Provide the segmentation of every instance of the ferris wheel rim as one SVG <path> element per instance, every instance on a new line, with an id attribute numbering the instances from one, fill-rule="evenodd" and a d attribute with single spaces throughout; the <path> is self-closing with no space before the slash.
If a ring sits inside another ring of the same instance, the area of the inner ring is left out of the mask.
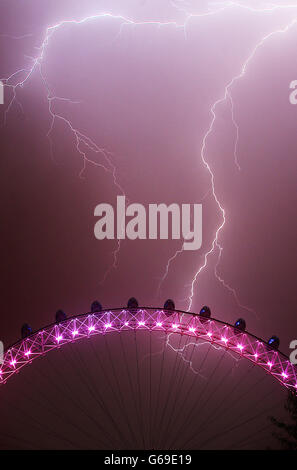
<path id="1" fill-rule="evenodd" d="M 261 345 L 262 350 L 260 354 L 248 352 L 244 345 L 239 349 L 226 337 L 217 333 L 226 329 L 234 331 L 234 325 L 214 318 L 203 318 L 197 313 L 175 309 L 168 312 L 163 308 L 145 307 L 129 308 L 124 306 L 110 309 L 103 309 L 99 312 L 89 312 L 71 316 L 59 323 L 54 322 L 39 329 L 25 338 L 19 340 L 5 349 L 3 362 L 0 366 L 0 385 L 6 383 L 9 378 L 38 357 L 42 356 L 51 350 L 59 348 L 66 344 L 72 343 L 84 338 L 112 332 L 146 330 L 150 332 L 155 331 L 164 331 L 168 334 L 180 334 L 204 339 L 208 343 L 215 344 L 227 349 L 259 366 L 272 376 L 285 388 L 296 391 L 297 387 L 297 367 L 291 363 L 288 356 L 281 352 L 270 347 L 266 341 L 247 331 L 236 333 L 242 338 L 248 339 L 248 346 L 254 350 L 252 344 Z M 42 351 L 32 352 L 24 359 L 28 351 L 27 345 L 31 340 L 31 345 L 41 335 L 49 331 L 48 337 L 53 338 L 53 330 L 69 330 L 69 326 L 76 321 L 83 321 L 90 318 L 99 320 L 103 329 L 95 328 L 88 332 L 81 333 L 72 337 L 63 338 L 51 344 L 50 348 Z M 128 327 L 122 320 L 122 325 L 108 327 L 104 329 L 102 317 L 113 315 L 118 322 L 120 314 L 130 315 L 128 323 L 132 320 Z M 153 314 L 163 316 L 163 324 L 166 319 L 166 325 L 153 325 L 149 323 L 139 321 L 137 316 L 143 316 L 146 312 L 150 312 L 150 321 Z M 177 329 L 170 327 L 170 318 L 174 317 L 179 319 L 185 315 L 190 321 L 184 325 L 180 324 Z M 219 327 L 214 335 L 206 331 L 205 325 L 214 325 Z M 189 326 L 193 320 L 200 323 L 200 330 Z M 265 356 L 265 360 L 257 360 L 260 355 Z M 272 356 L 274 362 L 269 361 Z M 235 332 L 232 339 L 236 337 Z M 29 358 L 31 354 L 35 356 Z M 10 355 L 10 360 L 6 357 Z"/>

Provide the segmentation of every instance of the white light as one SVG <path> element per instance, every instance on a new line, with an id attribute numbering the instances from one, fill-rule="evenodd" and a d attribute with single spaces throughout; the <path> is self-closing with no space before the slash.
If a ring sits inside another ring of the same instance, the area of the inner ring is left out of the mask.
<path id="1" fill-rule="evenodd" d="M 4 86 L 2 81 L 0 81 L 0 104 L 4 104 Z"/>

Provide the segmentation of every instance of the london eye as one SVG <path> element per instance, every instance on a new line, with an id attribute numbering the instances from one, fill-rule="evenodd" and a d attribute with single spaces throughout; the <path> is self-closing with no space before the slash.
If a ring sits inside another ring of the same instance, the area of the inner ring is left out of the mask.
<path id="1" fill-rule="evenodd" d="M 203 306 L 198 314 L 176 310 L 172 300 L 166 301 L 163 308 L 139 307 L 136 299 L 131 297 L 126 308 L 103 309 L 98 301 L 93 302 L 90 312 L 68 318 L 62 310 L 57 312 L 55 322 L 35 332 L 25 323 L 22 328 L 22 339 L 6 350 L 0 372 L 1 382 L 1 448 L 26 449 L 46 448 L 67 449 L 180 449 L 265 448 L 271 436 L 271 424 L 266 418 L 283 404 L 287 390 L 297 390 L 297 368 L 278 350 L 279 340 L 275 336 L 266 342 L 247 332 L 244 319 L 237 320 L 233 325 L 212 318 L 210 308 Z"/>

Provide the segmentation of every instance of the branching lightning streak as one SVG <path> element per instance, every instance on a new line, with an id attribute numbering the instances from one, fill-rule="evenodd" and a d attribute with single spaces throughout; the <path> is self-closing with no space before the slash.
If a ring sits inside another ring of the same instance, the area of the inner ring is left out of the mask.
<path id="1" fill-rule="evenodd" d="M 222 221 L 215 233 L 215 237 L 212 242 L 211 247 L 206 253 L 204 257 L 204 263 L 196 272 L 192 281 L 191 288 L 191 292 L 189 298 L 189 302 L 188 311 L 190 311 L 193 301 L 194 289 L 198 276 L 206 268 L 208 257 L 214 252 L 216 247 L 219 249 L 219 257 L 218 262 L 219 262 L 223 249 L 218 240 L 219 239 L 219 235 L 226 222 L 226 213 L 220 202 L 215 190 L 215 179 L 214 174 L 207 161 L 205 156 L 208 138 L 212 134 L 216 118 L 216 110 L 219 105 L 227 101 L 228 97 L 232 100 L 231 90 L 235 82 L 241 79 L 246 73 L 247 68 L 257 52 L 259 48 L 263 46 L 270 38 L 278 34 L 285 33 L 297 23 L 297 18 L 294 18 L 291 22 L 284 27 L 271 32 L 266 35 L 256 44 L 251 53 L 245 61 L 242 66 L 240 73 L 232 78 L 226 86 L 222 97 L 215 101 L 211 108 L 211 112 L 212 118 L 209 127 L 202 140 L 201 157 L 203 163 L 210 174 L 211 182 L 212 194 L 221 213 Z M 227 285 L 217 274 L 216 268 L 215 270 L 215 276 L 223 285 L 236 294 L 234 290 Z"/>
<path id="2" fill-rule="evenodd" d="M 174 253 L 174 255 L 168 259 L 165 269 L 164 275 L 161 278 L 158 286 L 157 293 L 158 298 L 159 296 L 162 285 L 166 278 L 167 278 L 170 266 L 170 265 L 176 258 L 176 257 L 184 251 L 183 244 L 184 244 L 182 241 L 182 247 Z"/>
<path id="3" fill-rule="evenodd" d="M 204 262 L 196 272 L 192 280 L 189 300 L 188 311 L 190 311 L 193 303 L 194 291 L 194 287 L 201 272 L 207 267 L 208 257 L 215 252 L 216 248 L 219 252 L 214 272 L 216 279 L 228 290 L 232 293 L 239 307 L 257 315 L 254 310 L 241 304 L 235 289 L 227 284 L 223 278 L 219 276 L 217 269 L 220 262 L 223 249 L 218 240 L 220 233 L 226 222 L 226 214 L 225 210 L 221 204 L 215 190 L 215 178 L 212 170 L 205 157 L 207 141 L 213 131 L 216 118 L 216 110 L 219 105 L 229 100 L 231 104 L 231 118 L 236 131 L 236 136 L 234 148 L 234 160 L 235 164 L 239 170 L 241 169 L 238 160 L 237 152 L 239 136 L 239 127 L 234 116 L 234 103 L 232 97 L 231 90 L 235 82 L 239 80 L 245 75 L 247 67 L 254 57 L 260 47 L 273 36 L 281 33 L 285 33 L 297 23 L 297 18 L 295 18 L 283 28 L 273 31 L 266 35 L 259 41 L 243 64 L 240 73 L 233 77 L 225 87 L 223 97 L 214 102 L 210 110 L 212 117 L 210 124 L 202 140 L 202 145 L 200 155 L 203 163 L 210 175 L 211 181 L 211 186 L 212 194 L 221 213 L 222 221 L 215 233 L 215 237 L 211 243 L 211 247 L 204 256 Z M 270 11 L 283 8 L 296 8 L 297 4 L 284 6 L 274 5 L 270 6 L 260 11 Z M 162 283 L 168 274 L 170 263 L 184 250 L 178 250 L 169 260 L 167 265 L 165 274 L 162 279 Z M 170 334 L 167 339 L 166 345 L 170 347 L 177 352 L 182 355 L 183 360 L 187 363 L 187 359 L 183 356 L 183 352 L 177 351 L 170 343 Z M 254 11 L 254 9 L 241 5 L 244 8 Z M 235 5 L 240 6 L 236 3 L 230 1 L 230 5 Z M 194 372 L 192 364 L 190 364 L 191 370 Z M 194 346 L 198 346 L 204 343 L 198 343 Z"/>
<path id="4" fill-rule="evenodd" d="M 176 259 L 178 255 L 182 253 L 184 250 L 184 242 L 182 242 L 182 244 L 181 248 L 174 253 L 168 260 L 165 269 L 164 274 L 160 279 L 157 291 L 157 296 L 158 298 L 163 284 L 168 275 L 171 263 Z M 209 189 L 203 197 L 202 196 L 201 202 L 207 198 L 210 192 L 210 190 Z"/>
<path id="5" fill-rule="evenodd" d="M 48 110 L 50 118 L 50 124 L 49 129 L 46 135 L 49 141 L 51 156 L 54 161 L 53 144 L 51 137 L 56 121 L 59 120 L 67 126 L 73 135 L 75 144 L 75 149 L 82 159 L 83 165 L 78 177 L 83 177 L 87 163 L 101 168 L 112 175 L 114 186 L 119 189 L 121 194 L 126 196 L 125 192 L 117 180 L 116 175 L 116 168 L 112 161 L 112 154 L 104 148 L 100 148 L 92 139 L 74 127 L 70 120 L 60 114 L 56 113 L 53 108 L 53 103 L 59 101 L 69 102 L 73 104 L 77 102 L 68 98 L 55 96 L 53 95 L 42 70 L 42 65 L 48 45 L 55 31 L 67 24 L 79 25 L 93 20 L 97 20 L 103 18 L 108 18 L 121 21 L 120 28 L 115 40 L 120 36 L 125 25 L 139 26 L 148 25 L 154 25 L 160 27 L 172 25 L 185 31 L 187 21 L 191 18 L 192 14 L 188 16 L 184 24 L 180 25 L 174 21 L 161 22 L 155 21 L 150 21 L 138 22 L 120 15 L 114 15 L 110 13 L 98 13 L 100 14 L 85 17 L 79 20 L 63 20 L 52 26 L 47 27 L 44 39 L 39 49 L 40 53 L 34 58 L 29 58 L 33 64 L 27 68 L 22 68 L 11 74 L 9 77 L 2 79 L 3 84 L 12 90 L 12 97 L 4 113 L 4 124 L 6 124 L 7 116 L 15 102 L 24 114 L 23 107 L 17 96 L 17 90 L 24 87 L 29 81 L 37 69 L 47 92 Z M 121 245 L 121 240 L 118 240 L 116 249 L 112 253 L 113 259 L 113 263 L 105 273 L 99 284 L 103 284 L 110 272 L 118 266 L 118 257 Z M 104 164 L 96 161 L 87 156 L 87 151 L 91 152 L 96 155 L 101 155 L 106 163 Z M 222 11 L 221 5 L 216 11 L 194 16 L 207 16 Z M 30 35 L 18 36 L 2 35 L 15 39 L 21 39 Z M 12 83 L 15 77 L 23 77 Z"/>
<path id="6" fill-rule="evenodd" d="M 213 104 L 210 110 L 212 117 L 209 128 L 203 138 L 202 142 L 202 146 L 200 154 L 203 163 L 210 175 L 211 179 L 211 191 L 217 205 L 222 216 L 222 222 L 216 231 L 210 250 L 205 254 L 203 263 L 195 274 L 191 284 L 190 295 L 188 299 L 188 311 L 190 311 L 192 306 L 194 293 L 194 287 L 201 272 L 207 267 L 209 255 L 213 254 L 217 248 L 219 253 L 216 265 L 215 264 L 214 274 L 217 280 L 233 295 L 236 302 L 239 307 L 252 313 L 257 316 L 256 311 L 240 303 L 236 290 L 232 287 L 219 275 L 217 270 L 221 259 L 223 248 L 219 243 L 218 237 L 226 222 L 225 210 L 219 200 L 215 191 L 215 177 L 210 167 L 205 158 L 206 146 L 207 139 L 213 131 L 214 126 L 216 119 L 216 107 L 229 99 L 231 107 L 231 119 L 235 129 L 234 158 L 234 163 L 240 172 L 241 168 L 238 159 L 239 127 L 235 119 L 234 110 L 234 104 L 230 89 L 231 89 L 235 82 L 244 76 L 248 65 L 255 55 L 258 49 L 273 35 L 287 31 L 295 24 L 296 20 L 294 18 L 289 24 L 282 29 L 273 31 L 260 40 L 252 51 L 250 55 L 244 63 L 239 74 L 232 78 L 230 82 L 226 85 L 224 95 Z M 264 13 L 287 9 L 297 9 L 297 4 L 290 4 L 282 5 L 271 3 L 257 8 L 231 1 L 223 3 L 223 9 L 230 7 L 237 7 L 245 9 L 252 12 Z M 166 266 L 165 272 L 159 284 L 158 291 L 159 292 L 162 284 L 168 276 L 171 263 L 183 252 L 182 248 L 174 253 L 169 259 Z M 177 9 L 187 12 L 180 5 Z M 219 5 L 219 3 L 212 3 L 212 5 Z"/>
<path id="7" fill-rule="evenodd" d="M 183 354 L 187 351 L 185 350 L 191 346 L 196 347 L 201 346 L 205 344 L 207 345 L 211 344 L 211 347 L 217 350 L 225 350 L 226 354 L 231 356 L 235 361 L 235 364 L 239 362 L 241 358 L 230 350 L 227 349 L 214 343 L 210 343 L 205 341 L 197 342 L 188 342 L 180 348 L 176 348 L 168 341 L 169 337 L 169 335 L 166 344 L 168 346 L 175 352 L 179 354 L 185 363 L 189 364 L 189 368 L 191 369 L 193 373 L 199 375 L 201 378 L 206 379 L 206 377 L 202 375 L 200 370 L 196 370 L 193 365 L 193 360 L 187 359 Z M 172 332 L 170 335 L 173 334 Z"/>
<path id="8" fill-rule="evenodd" d="M 31 33 L 18 36 L 10 35 L 11 34 L 2 33 L 4 34 L 0 34 L 1 39 L 2 38 L 6 38 L 15 40 L 19 40 L 24 39 L 28 37 L 32 37 L 34 35 L 32 34 Z"/>
<path id="9" fill-rule="evenodd" d="M 247 306 L 241 304 L 238 297 L 236 290 L 232 287 L 218 274 L 217 270 L 221 259 L 221 256 L 223 249 L 219 244 L 217 246 L 219 250 L 219 254 L 218 257 L 217 262 L 214 269 L 215 276 L 220 283 L 233 295 L 236 301 L 238 306 L 243 309 L 252 313 L 257 317 L 258 317 L 258 315 L 256 311 Z"/>
<path id="10" fill-rule="evenodd" d="M 183 2 L 179 0 L 175 0 L 170 3 L 177 9 L 184 12 L 186 16 L 183 24 L 179 24 L 175 21 L 160 22 L 156 21 L 135 21 L 126 17 L 109 13 L 101 13 L 79 19 L 63 20 L 52 26 L 46 28 L 44 39 L 39 49 L 40 53 L 34 58 L 30 58 L 31 65 L 20 69 L 13 73 L 7 78 L 2 79 L 3 84 L 12 90 L 12 97 L 5 110 L 4 117 L 5 124 L 9 112 L 14 104 L 18 105 L 23 112 L 23 107 L 17 96 L 17 91 L 25 86 L 37 70 L 47 92 L 48 108 L 50 119 L 50 125 L 47 135 L 50 145 L 51 154 L 53 159 L 53 142 L 51 136 L 57 119 L 62 122 L 69 128 L 73 136 L 75 144 L 75 149 L 82 159 L 83 165 L 78 177 L 83 177 L 87 163 L 101 168 L 112 175 L 114 184 L 122 194 L 126 194 L 116 178 L 116 168 L 112 161 L 112 154 L 105 149 L 100 147 L 89 137 L 74 127 L 70 120 L 54 111 L 54 103 L 60 100 L 77 103 L 69 98 L 54 96 L 42 71 L 42 65 L 48 45 L 55 31 L 67 24 L 79 25 L 94 20 L 102 18 L 109 18 L 122 22 L 116 40 L 120 35 L 125 25 L 137 26 L 154 25 L 158 27 L 171 26 L 182 29 L 186 35 L 186 28 L 190 19 L 194 17 L 201 18 L 219 13 L 227 9 L 235 7 L 258 13 L 297 8 L 297 3 L 282 5 L 275 3 L 268 3 L 258 7 L 254 7 L 231 1 L 210 3 L 211 7 L 207 12 L 199 14 L 189 14 L 187 8 L 190 2 Z M 219 252 L 215 271 L 215 275 L 218 281 L 224 285 L 233 294 L 240 306 L 235 290 L 226 283 L 219 275 L 217 271 L 223 249 L 219 242 L 219 236 L 226 222 L 226 213 L 216 193 L 214 174 L 206 158 L 207 140 L 213 132 L 216 116 L 216 110 L 219 105 L 229 100 L 231 104 L 231 113 L 232 121 L 236 131 L 236 137 L 234 149 L 234 163 L 240 169 L 237 152 L 239 136 L 239 129 L 234 116 L 234 105 L 231 92 L 234 83 L 245 75 L 247 67 L 260 47 L 271 37 L 276 34 L 288 31 L 296 22 L 296 18 L 284 28 L 273 31 L 260 40 L 242 66 L 240 73 L 232 78 L 225 88 L 223 96 L 213 103 L 210 110 L 211 118 L 210 124 L 203 138 L 200 155 L 202 161 L 210 176 L 211 182 L 211 192 L 221 214 L 222 221 L 216 231 L 210 248 L 205 254 L 203 263 L 196 272 L 192 280 L 189 298 L 188 312 L 191 308 L 193 303 L 194 288 L 200 274 L 207 266 L 209 257 L 217 248 Z M 183 250 L 179 249 L 168 261 L 165 273 L 161 281 L 162 283 L 167 276 L 171 264 Z M 104 277 L 104 281 L 112 268 L 116 268 L 120 246 L 120 240 L 113 254 L 114 263 Z M 88 152 L 103 157 L 104 164 L 95 160 L 89 156 Z M 30 35 L 16 36 L 11 36 L 4 34 L 3 37 L 9 37 L 13 39 L 22 39 Z"/>
<path id="11" fill-rule="evenodd" d="M 228 96 L 231 104 L 231 114 L 232 122 L 234 126 L 236 135 L 235 133 L 234 153 L 234 162 L 238 170 L 240 171 L 241 169 L 240 165 L 238 161 L 238 156 L 237 152 L 239 139 L 239 127 L 235 119 L 234 110 L 234 104 L 233 99 L 231 95 Z"/>

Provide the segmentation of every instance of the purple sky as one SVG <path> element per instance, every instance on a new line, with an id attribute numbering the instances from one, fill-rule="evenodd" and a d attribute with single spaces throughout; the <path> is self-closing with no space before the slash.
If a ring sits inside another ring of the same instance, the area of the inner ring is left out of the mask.
<path id="1" fill-rule="evenodd" d="M 104 306 L 123 306 L 131 295 L 137 297 L 141 305 L 160 306 L 168 296 L 174 298 L 179 309 L 187 310 L 194 276 L 203 265 L 222 220 L 222 214 L 212 192 L 211 175 L 202 158 L 207 161 L 213 177 L 216 198 L 226 212 L 226 221 L 217 240 L 223 250 L 218 264 L 219 249 L 215 248 L 193 286 L 192 312 L 204 304 L 211 306 L 214 317 L 233 323 L 240 315 L 246 318 L 248 330 L 264 338 L 276 333 L 281 339 L 281 350 L 288 352 L 289 342 L 297 337 L 297 323 L 295 314 L 296 288 L 296 190 L 297 108 L 289 103 L 289 83 L 297 77 L 296 54 L 297 24 L 289 27 L 286 33 L 271 33 L 287 28 L 297 16 L 297 3 L 292 1 L 292 7 L 267 9 L 264 2 L 238 2 L 238 6 L 220 2 L 211 7 L 210 2 L 124 1 L 77 1 L 44 2 L 10 0 L 1 4 L 1 80 L 10 77 L 9 86 L 26 81 L 15 89 L 17 99 L 7 108 L 13 97 L 13 87 L 5 88 L 5 106 L 1 105 L 2 213 L 3 280 L 1 337 L 6 345 L 18 339 L 20 325 L 26 320 L 35 329 L 51 322 L 57 309 L 62 307 L 69 315 L 87 311 L 92 300 L 98 298 Z M 116 269 L 112 268 L 117 242 L 96 240 L 93 233 L 95 206 L 102 202 L 114 203 L 121 189 L 132 203 L 203 203 L 203 241 L 201 250 L 180 253 L 171 263 L 165 279 L 167 263 L 181 247 L 181 241 L 124 241 L 117 255 Z M 47 28 L 66 20 L 80 20 L 93 15 L 98 16 L 79 24 L 71 23 L 58 26 L 42 49 Z M 42 59 L 29 76 L 33 61 L 39 55 Z M 76 148 L 78 132 L 86 136 Z M 211 109 L 218 100 L 214 122 Z M 232 82 L 225 99 L 226 86 Z M 101 15 L 106 12 L 117 17 Z"/>

